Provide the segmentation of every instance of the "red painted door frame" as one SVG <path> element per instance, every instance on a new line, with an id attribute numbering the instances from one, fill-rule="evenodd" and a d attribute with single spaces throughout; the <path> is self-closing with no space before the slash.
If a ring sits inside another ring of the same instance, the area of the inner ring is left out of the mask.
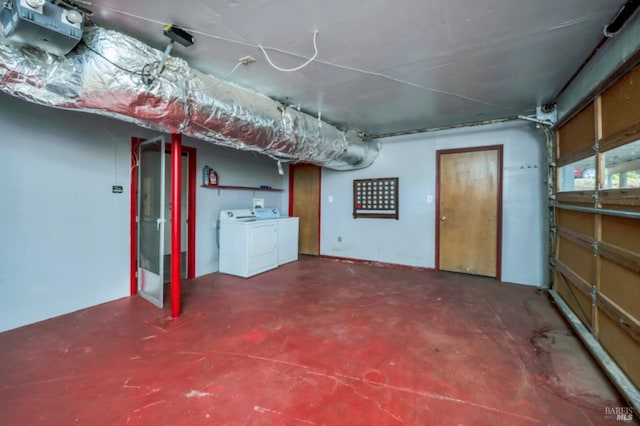
<path id="1" fill-rule="evenodd" d="M 196 236 L 196 190 L 197 186 L 196 159 L 197 152 L 196 148 L 181 146 L 182 152 L 188 153 L 188 188 L 187 211 L 187 248 L 188 252 L 187 261 L 187 278 L 195 278 Z M 130 201 L 131 205 L 130 214 L 130 294 L 133 295 L 137 294 L 137 276 L 136 278 L 138 264 L 137 253 L 137 224 L 136 220 L 138 205 L 138 169 L 137 158 L 139 145 L 147 139 L 131 137 L 131 176 Z M 165 149 L 172 150 L 172 143 L 167 143 Z M 170 153 L 171 151 L 164 151 Z"/>
<path id="2" fill-rule="evenodd" d="M 498 183 L 497 194 L 497 214 L 496 269 L 496 280 L 501 282 L 502 262 L 502 252 L 503 204 L 503 145 L 493 145 L 489 146 L 484 146 L 464 148 L 440 150 L 436 150 L 436 192 L 435 201 L 436 205 L 435 224 L 435 269 L 438 273 L 440 269 L 440 257 L 439 253 L 440 247 L 440 177 L 441 173 L 440 166 L 440 155 L 445 154 L 460 153 L 480 151 L 496 150 L 498 154 L 498 175 L 497 179 Z"/>
<path id="3" fill-rule="evenodd" d="M 299 163 L 293 164 L 293 163 L 289 165 L 289 196 L 288 215 L 293 216 L 294 195 L 295 196 L 293 189 L 294 187 L 294 175 L 296 167 L 306 166 L 312 164 L 306 163 Z M 318 166 L 319 168 L 318 211 L 318 222 L 317 226 L 318 238 L 318 256 L 321 256 L 321 218 L 322 196 L 322 167 Z"/>

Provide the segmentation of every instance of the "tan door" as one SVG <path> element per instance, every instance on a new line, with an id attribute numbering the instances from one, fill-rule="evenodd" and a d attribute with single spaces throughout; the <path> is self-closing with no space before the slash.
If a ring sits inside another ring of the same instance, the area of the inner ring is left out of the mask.
<path id="1" fill-rule="evenodd" d="M 291 167 L 293 187 L 292 192 L 293 204 L 292 215 L 299 218 L 300 227 L 299 238 L 299 253 L 311 255 L 319 255 L 319 228 L 320 206 L 320 184 L 321 168 L 314 165 L 295 165 Z"/>
<path id="2" fill-rule="evenodd" d="M 464 151 L 456 150 L 438 152 L 439 172 L 439 216 L 438 220 L 439 228 L 439 269 L 449 271 L 499 278 L 499 233 L 501 218 L 501 174 L 502 152 L 501 147 L 493 147 L 489 149 Z"/>

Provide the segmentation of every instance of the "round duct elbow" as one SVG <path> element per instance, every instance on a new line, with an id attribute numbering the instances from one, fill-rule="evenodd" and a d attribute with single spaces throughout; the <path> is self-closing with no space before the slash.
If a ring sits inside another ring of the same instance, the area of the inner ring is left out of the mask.
<path id="1" fill-rule="evenodd" d="M 351 170 L 369 167 L 377 159 L 380 148 L 380 143 L 372 141 L 363 141 L 359 138 L 356 139 L 347 144 L 346 148 L 343 153 L 339 157 L 332 161 L 327 162 L 324 166 L 335 170 Z"/>

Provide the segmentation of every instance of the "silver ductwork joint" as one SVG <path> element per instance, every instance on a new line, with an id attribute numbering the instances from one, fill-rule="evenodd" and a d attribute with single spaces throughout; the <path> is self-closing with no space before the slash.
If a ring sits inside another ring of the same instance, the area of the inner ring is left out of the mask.
<path id="1" fill-rule="evenodd" d="M 377 157 L 380 145 L 374 142 L 364 142 L 356 133 L 346 133 L 329 124 L 307 114 L 284 106 L 266 96 L 217 79 L 192 69 L 181 59 L 169 58 L 161 75 L 149 85 L 144 83 L 145 76 L 154 70 L 163 53 L 123 34 L 92 26 L 86 30 L 82 41 L 75 50 L 61 58 L 29 46 L 15 44 L 0 38 L 0 90 L 11 95 L 46 106 L 87 112 L 111 117 L 161 132 L 178 133 L 236 149 L 259 152 L 284 161 L 311 163 L 338 170 L 347 170 L 368 167 Z"/>

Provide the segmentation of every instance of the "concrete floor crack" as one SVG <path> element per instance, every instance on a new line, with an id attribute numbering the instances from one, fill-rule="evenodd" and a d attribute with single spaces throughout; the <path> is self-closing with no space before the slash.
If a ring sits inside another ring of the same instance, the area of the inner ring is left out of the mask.
<path id="1" fill-rule="evenodd" d="M 389 411 L 383 408 L 380 402 L 369 397 L 368 397 L 357 390 L 355 386 L 339 379 L 333 375 L 329 375 L 321 373 L 313 372 L 309 372 L 309 374 L 317 375 L 335 380 L 335 382 L 340 384 L 349 388 L 357 395 L 361 398 L 365 400 L 369 401 L 375 405 L 380 411 L 386 414 L 406 426 L 406 424 L 403 420 L 395 415 Z"/>

